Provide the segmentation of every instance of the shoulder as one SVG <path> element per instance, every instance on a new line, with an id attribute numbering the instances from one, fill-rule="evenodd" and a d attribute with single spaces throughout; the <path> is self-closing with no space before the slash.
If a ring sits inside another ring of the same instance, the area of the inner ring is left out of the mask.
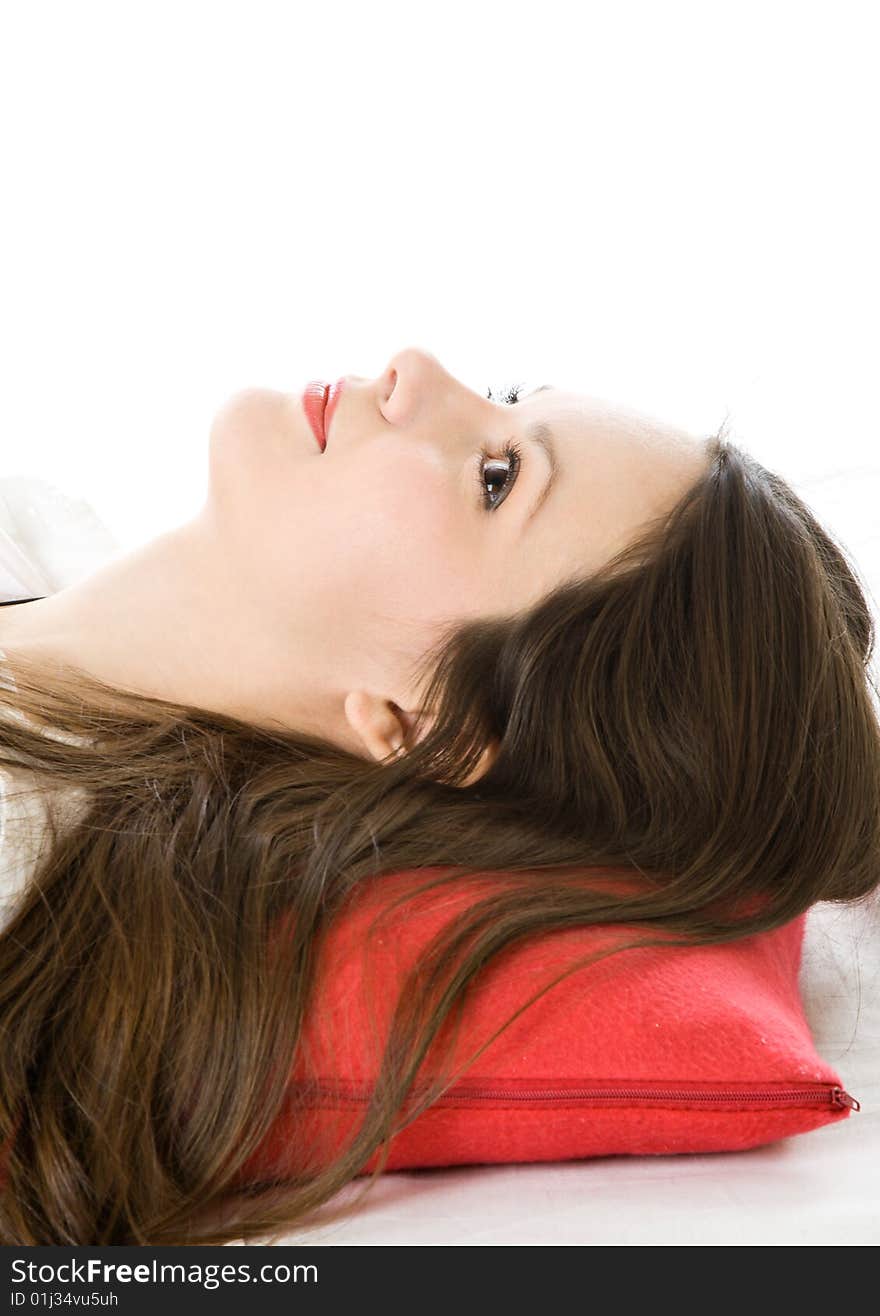
<path id="1" fill-rule="evenodd" d="M 75 823 L 84 810 L 87 796 L 82 787 L 64 787 L 48 790 L 28 768 L 0 764 L 0 930 L 4 927 L 42 854 L 49 831 L 49 811 L 51 806 L 53 817 L 65 828 Z M 0 682 L 6 689 L 15 690 L 15 682 L 2 649 L 0 649 Z M 56 728 L 39 727 L 41 735 L 72 742 L 78 738 Z M 30 723 L 23 713 L 6 705 L 2 716 Z"/>
<path id="2" fill-rule="evenodd" d="M 35 790 L 29 773 L 0 767 L 0 927 L 5 925 L 31 874 L 40 857 L 47 830 L 46 804 L 39 791 Z"/>

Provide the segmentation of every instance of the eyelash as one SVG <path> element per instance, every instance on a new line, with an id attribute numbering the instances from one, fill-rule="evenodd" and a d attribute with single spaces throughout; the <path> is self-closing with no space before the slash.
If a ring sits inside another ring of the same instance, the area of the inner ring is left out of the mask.
<path id="1" fill-rule="evenodd" d="M 497 401 L 513 405 L 519 400 L 522 390 L 522 384 L 507 385 L 500 389 L 494 389 L 491 385 L 487 392 L 487 396 L 490 400 L 494 399 Z"/>
<path id="2" fill-rule="evenodd" d="M 490 512 L 497 510 L 515 483 L 522 464 L 522 454 L 520 446 L 511 439 L 504 445 L 500 458 L 484 445 L 480 450 L 477 460 L 476 471 L 476 480 L 481 502 L 485 511 Z M 509 463 L 510 472 L 504 493 L 499 501 L 492 501 L 493 496 L 486 491 L 484 468 L 489 462 L 501 462 L 505 460 Z M 489 387 L 487 397 L 513 406 L 521 397 L 522 384 L 508 385 L 499 390 Z"/>

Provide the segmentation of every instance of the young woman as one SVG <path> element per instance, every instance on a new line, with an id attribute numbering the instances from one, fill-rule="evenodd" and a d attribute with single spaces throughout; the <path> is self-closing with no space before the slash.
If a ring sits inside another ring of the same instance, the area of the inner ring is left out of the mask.
<path id="1" fill-rule="evenodd" d="M 0 946 L 0 1141 L 6 1146 L 1 1241 L 34 1244 L 222 1242 L 295 1227 L 351 1180 L 385 1138 L 437 1030 L 473 978 L 507 946 L 565 925 L 622 922 L 708 944 L 779 926 L 818 901 L 855 901 L 880 883 L 880 728 L 868 666 L 875 634 L 866 598 L 843 552 L 786 483 L 720 434 L 703 439 L 580 394 L 551 387 L 484 398 L 455 380 L 431 354 L 412 348 L 397 354 L 379 379 L 344 378 L 323 438 L 299 396 L 254 389 L 233 395 L 211 427 L 209 495 L 196 517 L 55 593 L 0 610 L 0 770 L 29 772 L 48 808 L 49 842 L 10 911 Z M 443 982 L 403 984 L 375 1105 L 346 1152 L 308 1176 L 238 1192 L 237 1175 L 278 1114 L 310 996 L 319 942 L 361 879 L 430 865 L 495 875 L 496 893 L 467 914 L 468 942 L 444 931 Z M 633 872 L 633 891 L 612 900 L 590 876 L 609 865 Z"/>

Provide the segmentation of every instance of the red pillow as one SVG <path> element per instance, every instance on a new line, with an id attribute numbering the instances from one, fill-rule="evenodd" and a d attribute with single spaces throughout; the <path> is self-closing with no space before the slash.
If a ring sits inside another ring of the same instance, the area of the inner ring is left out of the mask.
<path id="1" fill-rule="evenodd" d="M 622 951 L 571 973 L 521 1014 L 438 1100 L 391 1139 L 387 1169 L 508 1162 L 555 1161 L 620 1154 L 663 1154 L 726 1151 L 750 1148 L 846 1119 L 860 1105 L 844 1091 L 839 1076 L 816 1052 L 802 1006 L 798 978 L 806 914 L 777 929 L 711 947 L 654 947 Z M 328 935 L 319 959 L 316 989 L 302 1039 L 310 1064 L 301 1053 L 292 1075 L 291 1091 L 306 1073 L 317 1074 L 327 1091 L 309 1100 L 307 1135 L 301 1112 L 284 1111 L 243 1170 L 245 1179 L 296 1172 L 298 1146 L 330 1157 L 356 1129 L 402 981 L 408 969 L 446 923 L 479 894 L 467 880 L 420 896 L 395 910 L 368 943 L 369 924 L 392 899 L 449 869 L 406 871 L 369 880 L 356 888 Z M 620 926 L 555 931 L 511 950 L 482 974 L 465 1005 L 452 1064 L 460 1064 L 536 991 L 579 957 L 610 943 L 646 934 L 640 928 Z M 373 1037 L 363 985 L 367 969 L 379 1036 Z M 420 1086 L 436 1073 L 431 1048 L 416 1080 Z M 363 1165 L 361 1175 L 375 1168 L 378 1152 Z"/>

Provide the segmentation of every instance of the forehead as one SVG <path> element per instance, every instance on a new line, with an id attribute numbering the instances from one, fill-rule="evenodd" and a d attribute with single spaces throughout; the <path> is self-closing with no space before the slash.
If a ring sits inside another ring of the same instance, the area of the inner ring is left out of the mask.
<path id="1" fill-rule="evenodd" d="M 528 407 L 549 424 L 558 424 L 562 437 L 579 435 L 584 442 L 594 438 L 608 442 L 669 452 L 670 456 L 678 454 L 685 460 L 696 455 L 694 451 L 700 448 L 700 440 L 692 434 L 663 420 L 618 401 L 562 387 L 543 386 L 524 398 L 520 405 L 524 408 Z"/>
<path id="2" fill-rule="evenodd" d="M 568 389 L 552 388 L 525 397 L 521 404 L 526 428 L 532 419 L 549 427 L 560 468 L 558 485 L 532 529 L 541 548 L 540 558 L 553 575 L 596 568 L 625 545 L 645 522 L 669 510 L 703 469 L 706 460 L 704 442 L 690 433 L 624 404 Z"/>

